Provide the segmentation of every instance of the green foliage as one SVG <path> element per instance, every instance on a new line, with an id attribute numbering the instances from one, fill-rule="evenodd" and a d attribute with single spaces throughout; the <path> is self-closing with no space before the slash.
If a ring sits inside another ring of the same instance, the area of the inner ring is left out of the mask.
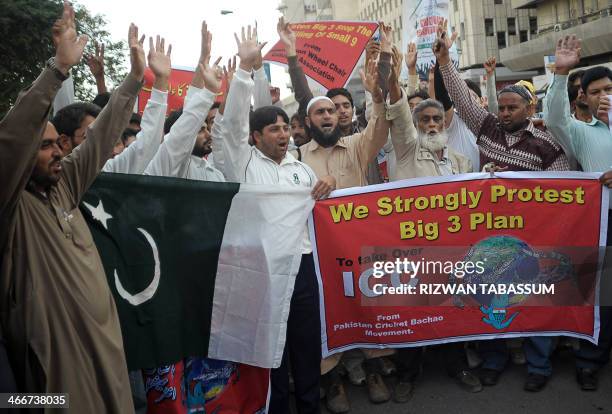
<path id="1" fill-rule="evenodd" d="M 0 38 L 5 39 L 0 44 L 0 114 L 5 113 L 14 102 L 20 90 L 24 89 L 39 75 L 47 60 L 55 54 L 51 38 L 51 29 L 55 20 L 61 16 L 62 4 L 61 0 L 3 0 L 0 18 Z M 102 16 L 90 14 L 83 6 L 73 3 L 75 8 L 78 34 L 87 34 L 90 40 L 85 52 L 94 52 L 94 41 L 105 44 L 105 70 L 108 87 L 118 84 L 127 73 L 123 65 L 125 46 L 124 42 L 111 42 L 110 33 L 105 30 L 106 22 Z M 90 101 L 96 95 L 95 82 L 84 60 L 71 71 L 74 78 L 76 99 Z"/>

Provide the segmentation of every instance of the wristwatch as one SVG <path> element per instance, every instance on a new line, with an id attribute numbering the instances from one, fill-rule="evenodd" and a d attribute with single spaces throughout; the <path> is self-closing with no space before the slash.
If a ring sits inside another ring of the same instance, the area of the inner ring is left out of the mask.
<path id="1" fill-rule="evenodd" d="M 55 57 L 51 57 L 53 58 L 48 59 L 46 63 L 46 67 L 54 72 L 57 77 L 62 81 L 66 80 L 69 76 L 64 74 L 57 66 L 56 62 Z"/>

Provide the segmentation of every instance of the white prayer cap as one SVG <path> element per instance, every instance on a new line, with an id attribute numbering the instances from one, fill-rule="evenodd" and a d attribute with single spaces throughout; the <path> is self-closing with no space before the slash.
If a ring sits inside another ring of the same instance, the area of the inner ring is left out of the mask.
<path id="1" fill-rule="evenodd" d="M 309 113 L 309 111 L 313 104 L 319 101 L 325 100 L 328 101 L 334 105 L 333 101 L 329 98 L 326 96 L 315 96 L 317 97 L 313 97 L 309 102 L 306 109 L 306 115 L 310 114 Z"/>

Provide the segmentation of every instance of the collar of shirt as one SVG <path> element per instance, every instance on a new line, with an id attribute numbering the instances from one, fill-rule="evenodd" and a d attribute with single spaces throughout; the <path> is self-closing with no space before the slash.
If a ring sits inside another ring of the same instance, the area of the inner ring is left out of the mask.
<path id="1" fill-rule="evenodd" d="M 280 164 L 278 164 L 273 160 L 267 156 L 257 148 L 258 147 L 253 146 L 254 151 L 257 156 L 262 159 L 266 159 L 273 163 L 278 165 L 281 166 L 288 164 L 296 164 L 299 162 L 288 150 L 286 153 L 284 158 L 282 159 Z"/>
<path id="2" fill-rule="evenodd" d="M 601 126 L 605 127 L 606 129 L 609 128 L 605 123 L 594 116 L 592 116 L 591 122 L 586 123 L 587 125 L 592 126 L 597 126 L 598 123 L 602 125 Z M 583 120 L 582 122 L 584 122 Z"/>
<path id="3" fill-rule="evenodd" d="M 449 160 L 448 156 L 449 154 L 448 146 L 445 146 L 443 150 L 442 157 L 439 161 L 436 155 L 432 153 L 429 149 L 424 148 L 420 145 L 419 152 L 417 158 L 420 160 L 433 160 L 439 164 L 446 164 Z"/>
<path id="4" fill-rule="evenodd" d="M 306 147 L 308 151 L 314 152 L 315 151 L 320 148 L 324 149 L 330 147 L 323 147 L 313 139 L 308 143 L 311 144 L 306 146 Z M 337 147 L 348 148 L 345 141 L 345 137 L 341 137 L 336 144 L 332 147 L 330 148 Z M 305 146 L 304 146 L 300 148 L 304 148 Z"/>
<path id="5" fill-rule="evenodd" d="M 210 170 L 215 170 L 205 158 L 201 158 L 193 155 L 191 155 L 191 160 L 195 167 L 198 168 L 204 168 Z"/>

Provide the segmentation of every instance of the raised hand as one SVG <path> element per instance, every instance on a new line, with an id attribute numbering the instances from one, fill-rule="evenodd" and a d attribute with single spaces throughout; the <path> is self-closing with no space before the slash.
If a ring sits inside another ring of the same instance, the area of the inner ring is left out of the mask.
<path id="1" fill-rule="evenodd" d="M 144 72 L 146 64 L 145 59 L 145 54 L 143 45 L 145 38 L 144 34 L 138 39 L 138 27 L 131 22 L 128 34 L 128 43 L 130 51 L 131 73 L 137 80 L 142 80 L 144 76 Z"/>
<path id="2" fill-rule="evenodd" d="M 245 32 L 245 27 L 242 27 L 241 38 L 240 40 L 235 32 L 234 34 L 238 49 L 238 55 L 240 59 L 240 63 L 239 67 L 247 72 L 251 72 L 258 58 L 261 54 L 261 51 L 266 43 L 257 43 L 257 30 L 256 28 L 252 30 L 250 24 Z"/>
<path id="3" fill-rule="evenodd" d="M 380 43 L 380 47 L 382 52 L 391 53 L 392 51 L 392 30 L 391 26 L 385 24 L 384 22 L 380 21 L 379 24 Z"/>
<path id="4" fill-rule="evenodd" d="M 228 61 L 227 66 L 223 66 L 223 74 L 227 81 L 228 89 L 231 82 L 236 71 L 236 56 L 231 57 L 233 58 L 228 59 Z"/>
<path id="5" fill-rule="evenodd" d="M 86 55 L 86 62 L 92 74 L 96 79 L 104 77 L 104 52 L 105 48 L 104 44 L 101 45 L 95 42 L 95 54 L 91 55 L 91 54 Z"/>
<path id="6" fill-rule="evenodd" d="M 445 18 L 444 20 L 439 23 L 437 29 L 437 38 L 435 42 L 433 47 L 433 51 L 436 57 L 439 64 L 444 65 L 450 62 L 449 50 L 457 37 L 457 33 L 453 32 L 449 38 L 447 30 L 448 22 Z"/>
<path id="7" fill-rule="evenodd" d="M 366 67 L 366 71 L 360 69 L 360 74 L 363 86 L 366 91 L 370 92 L 375 103 L 383 103 L 383 96 L 382 91 L 378 83 L 378 69 L 376 61 L 370 61 Z"/>
<path id="8" fill-rule="evenodd" d="M 168 45 L 167 53 L 165 49 L 165 39 L 157 35 L 156 37 L 155 46 L 153 43 L 153 38 L 149 36 L 149 53 L 147 59 L 150 68 L 156 77 L 169 77 L 171 70 L 171 57 L 172 45 Z"/>
<path id="9" fill-rule="evenodd" d="M 400 51 L 397 47 L 393 46 L 392 49 L 392 63 L 391 70 L 389 78 L 389 86 L 393 85 L 394 83 L 398 83 L 401 73 L 401 69 L 402 65 L 403 57 Z"/>
<path id="10" fill-rule="evenodd" d="M 155 80 L 154 87 L 159 90 L 167 90 L 168 80 L 171 73 L 171 57 L 172 45 L 169 45 L 166 53 L 165 48 L 165 39 L 157 35 L 156 37 L 155 46 L 153 43 L 153 38 L 149 36 L 149 53 L 147 58 L 149 67 L 155 76 Z"/>
<path id="11" fill-rule="evenodd" d="M 221 60 L 220 56 L 215 62 L 212 67 L 207 63 L 199 63 L 198 70 L 204 82 L 204 86 L 210 91 L 216 94 L 220 93 L 222 81 L 222 69 L 218 65 Z"/>
<path id="12" fill-rule="evenodd" d="M 566 75 L 570 73 L 568 72 L 580 62 L 581 40 L 577 39 L 575 35 L 566 36 L 558 40 L 555 55 L 555 73 L 561 75 Z"/>
<path id="13" fill-rule="evenodd" d="M 369 40 L 367 44 L 365 49 L 366 53 L 365 60 L 366 66 L 371 60 L 377 61 L 379 57 L 380 53 L 380 43 L 374 40 Z"/>
<path id="14" fill-rule="evenodd" d="M 201 51 L 199 59 L 199 63 L 209 63 L 210 59 L 211 52 L 212 38 L 212 33 L 208 30 L 206 21 L 203 21 L 201 28 Z"/>
<path id="15" fill-rule="evenodd" d="M 492 56 L 494 57 L 490 57 L 483 63 L 487 76 L 491 76 L 494 75 L 495 70 L 496 66 L 496 57 Z"/>
<path id="16" fill-rule="evenodd" d="M 279 35 L 281 41 L 284 45 L 288 56 L 296 56 L 296 35 L 292 30 L 290 26 L 289 22 L 285 22 L 284 17 L 280 17 L 277 26 L 277 31 Z"/>
<path id="17" fill-rule="evenodd" d="M 55 59 L 55 63 L 58 69 L 63 73 L 67 75 L 70 68 L 79 63 L 83 55 L 83 52 L 88 39 L 86 35 L 77 36 L 76 32 L 75 15 L 74 9 L 69 2 L 64 1 L 62 17 L 55 22 L 52 29 L 52 36 L 56 51 Z"/>
<path id="18" fill-rule="evenodd" d="M 408 44 L 407 51 L 405 57 L 408 70 L 409 74 L 413 75 L 417 75 L 416 67 L 418 55 L 416 43 L 412 42 Z"/>

